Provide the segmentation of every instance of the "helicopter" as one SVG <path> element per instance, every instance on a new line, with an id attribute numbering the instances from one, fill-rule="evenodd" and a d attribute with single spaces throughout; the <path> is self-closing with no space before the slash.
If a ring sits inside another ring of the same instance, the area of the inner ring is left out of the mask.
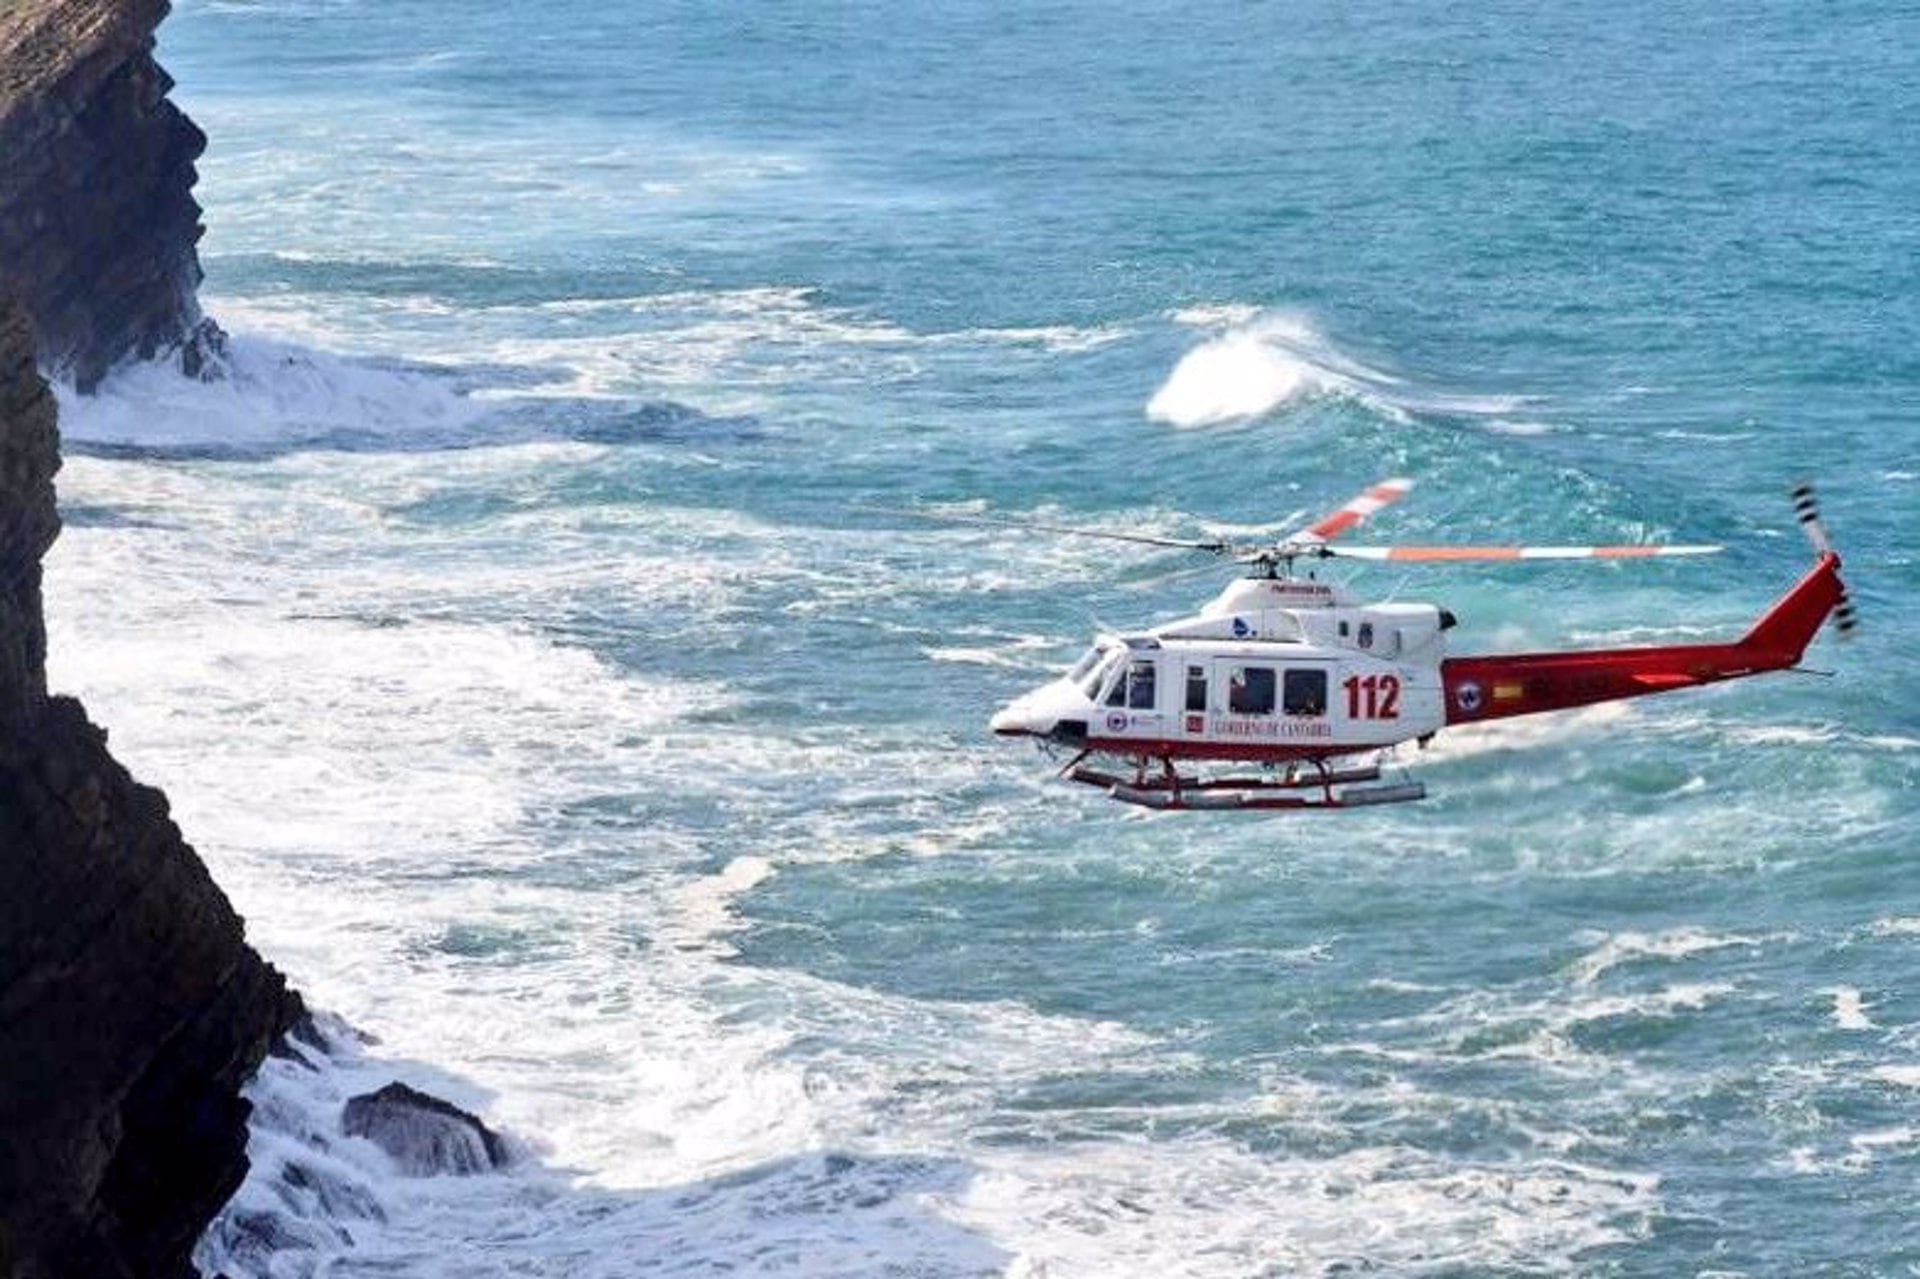
<path id="1" fill-rule="evenodd" d="M 1153 809 L 1338 809 L 1424 799 L 1425 783 L 1405 778 L 1382 782 L 1383 760 L 1409 740 L 1424 747 L 1441 729 L 1663 692 L 1795 667 L 1829 614 L 1843 637 L 1857 622 L 1810 484 L 1792 490 L 1796 515 L 1813 548 L 1816 562 L 1740 638 L 1725 642 L 1449 657 L 1444 638 L 1457 619 L 1443 606 L 1406 602 L 1368 603 L 1296 566 L 1334 558 L 1405 563 L 1649 558 L 1714 554 L 1718 545 L 1519 546 L 1374 546 L 1338 544 L 1338 537 L 1410 492 L 1412 480 L 1396 477 L 1376 483 L 1337 509 L 1268 545 L 1251 546 L 970 516 L 936 517 L 1201 551 L 1236 559 L 1248 569 L 1196 614 L 1134 633 L 1102 635 L 1066 673 L 999 708 L 988 721 L 991 732 L 1073 752 L 1058 776 L 1097 788 L 1112 799 Z"/>

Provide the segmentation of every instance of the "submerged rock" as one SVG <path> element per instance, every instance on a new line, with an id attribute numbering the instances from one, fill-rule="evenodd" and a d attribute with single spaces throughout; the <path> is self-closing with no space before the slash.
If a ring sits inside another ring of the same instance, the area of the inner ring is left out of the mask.
<path id="1" fill-rule="evenodd" d="M 509 1161 L 505 1142 L 476 1116 L 447 1102 L 395 1081 L 375 1092 L 348 1099 L 341 1122 L 347 1135 L 365 1137 L 381 1147 L 408 1175 L 427 1176 L 443 1174 L 466 1175 L 502 1168 Z"/>

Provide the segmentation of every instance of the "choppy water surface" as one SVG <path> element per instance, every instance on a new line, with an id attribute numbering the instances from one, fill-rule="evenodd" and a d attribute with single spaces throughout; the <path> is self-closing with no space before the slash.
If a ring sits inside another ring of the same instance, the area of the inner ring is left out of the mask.
<path id="1" fill-rule="evenodd" d="M 66 529 L 50 568 L 57 682 L 84 695 L 136 772 L 159 783 L 271 959 L 377 1043 L 317 1074 L 276 1063 L 259 1086 L 255 1178 L 237 1205 L 304 1245 L 264 1259 L 217 1230 L 205 1259 L 236 1274 L 1246 1275 L 1336 1273 L 1905 1274 L 1920 1264 L 1920 911 L 1913 526 L 1920 515 L 1917 92 L 1914 15 L 1890 4 L 1678 17 L 1662 7 L 1178 7 L 449 5 L 440 0 L 179 0 L 161 51 L 213 145 L 203 165 L 208 306 L 236 334 L 233 378 L 206 388 L 136 369 L 67 411 Z M 986 712 L 1072 657 L 1092 629 L 1184 613 L 1219 584 L 1175 555 L 904 521 L 862 508 L 925 501 L 1173 534 L 1282 525 L 1393 472 L 1421 486 L 1372 532 L 1402 539 L 1725 541 L 1717 562 L 1356 572 L 1360 590 L 1448 603 L 1459 649 L 1678 640 L 1739 629 L 1803 567 L 1783 487 L 1818 477 L 1866 625 L 1809 658 L 1834 677 L 1788 676 L 1446 737 L 1416 763 L 1433 800 L 1339 817 L 1142 816 L 1048 784 L 1045 760 L 984 739 Z M 480 1108 L 531 1147 L 510 1175 L 407 1183 L 360 1144 L 302 1145 L 349 1091 L 399 1072 Z M 286 1157 L 324 1164 L 331 1193 L 275 1190 Z"/>

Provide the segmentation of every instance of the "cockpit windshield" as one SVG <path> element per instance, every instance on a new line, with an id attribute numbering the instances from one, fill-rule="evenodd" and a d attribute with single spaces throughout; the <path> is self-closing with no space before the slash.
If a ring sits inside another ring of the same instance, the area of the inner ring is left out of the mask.
<path id="1" fill-rule="evenodd" d="M 1103 688 L 1122 664 L 1125 650 L 1119 646 L 1103 645 L 1092 648 L 1076 662 L 1068 677 L 1089 699 L 1097 700 Z"/>
<path id="2" fill-rule="evenodd" d="M 1065 677 L 1070 682 L 1080 684 L 1099 662 L 1106 650 L 1096 645 L 1086 651 L 1074 664 Z"/>

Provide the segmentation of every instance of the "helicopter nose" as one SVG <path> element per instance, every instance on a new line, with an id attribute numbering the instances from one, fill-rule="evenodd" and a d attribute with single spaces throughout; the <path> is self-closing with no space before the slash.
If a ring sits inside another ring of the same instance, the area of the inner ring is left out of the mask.
<path id="1" fill-rule="evenodd" d="M 989 721 L 990 730 L 997 735 L 1008 736 L 1034 735 L 1035 730 L 1025 709 L 1017 702 L 1001 709 L 992 715 Z"/>
<path id="2" fill-rule="evenodd" d="M 990 718 L 989 727 L 996 735 L 1013 736 L 1053 737 L 1068 723 L 1066 717 L 1079 714 L 1084 697 L 1077 689 L 1063 680 L 1026 693 L 1003 707 Z"/>

